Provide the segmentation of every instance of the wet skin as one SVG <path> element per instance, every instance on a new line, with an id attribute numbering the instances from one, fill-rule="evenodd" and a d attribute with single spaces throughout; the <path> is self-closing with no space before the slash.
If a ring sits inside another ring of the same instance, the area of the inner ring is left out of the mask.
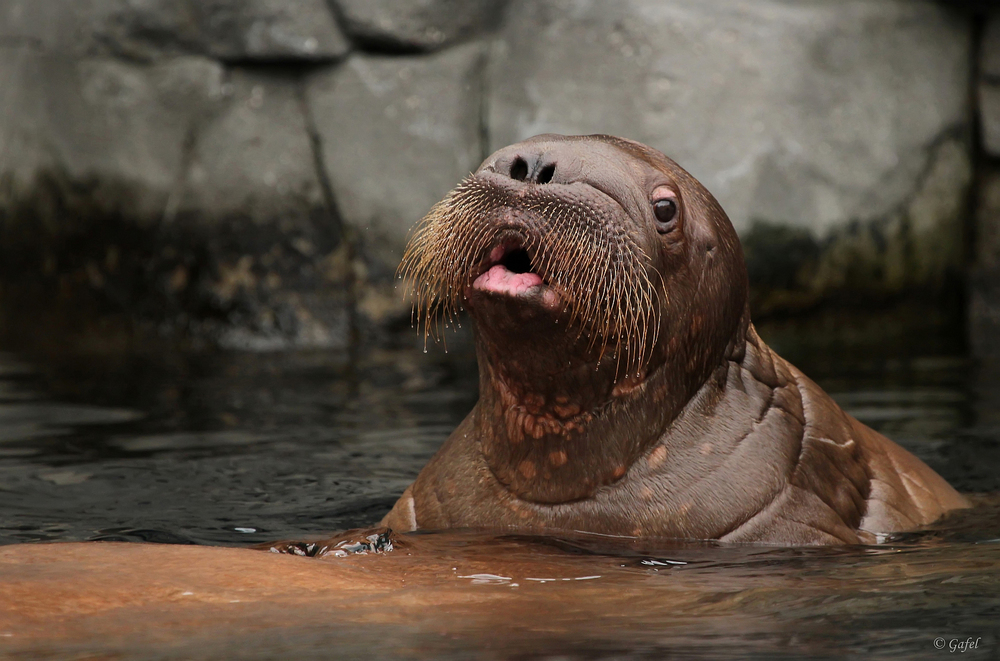
<path id="1" fill-rule="evenodd" d="M 937 474 L 901 447 L 847 415 L 823 390 L 766 346 L 750 323 L 746 269 L 738 237 L 720 205 L 701 184 L 665 156 L 641 144 L 608 136 L 542 136 L 497 151 L 421 224 L 404 258 L 404 269 L 418 284 L 418 305 L 433 315 L 437 305 L 466 307 L 474 321 L 480 376 L 479 401 L 381 523 L 396 530 L 463 528 L 511 528 L 535 531 L 575 530 L 614 535 L 799 545 L 876 542 L 881 535 L 916 528 L 968 503 Z"/>
<path id="2" fill-rule="evenodd" d="M 593 648 L 621 650 L 621 656 L 668 657 L 649 651 L 667 648 L 723 650 L 710 658 L 748 658 L 747 648 L 764 649 L 755 659 L 788 656 L 841 658 L 863 647 L 873 619 L 890 614 L 888 638 L 895 645 L 885 658 L 918 658 L 916 652 L 939 653 L 931 646 L 943 614 L 954 614 L 958 602 L 971 622 L 990 623 L 1000 580 L 995 569 L 1000 551 L 997 545 L 935 541 L 840 550 L 669 543 L 653 540 L 567 539 L 571 547 L 523 539 L 451 531 L 438 534 L 401 536 L 393 553 L 315 559 L 229 548 L 123 543 L 20 544 L 0 548 L 0 574 L 5 595 L 0 607 L 0 650 L 15 658 L 270 658 L 327 659 L 335 652 L 373 658 L 470 658 L 491 650 L 494 658 L 552 656 L 593 658 Z M 995 532 L 997 508 L 993 503 L 989 524 L 978 523 L 979 537 Z M 961 637 L 980 631 L 971 624 Z"/>

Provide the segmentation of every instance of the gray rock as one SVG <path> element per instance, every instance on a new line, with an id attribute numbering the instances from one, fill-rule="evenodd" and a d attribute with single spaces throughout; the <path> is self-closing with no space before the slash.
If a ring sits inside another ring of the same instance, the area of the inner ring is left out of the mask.
<path id="1" fill-rule="evenodd" d="M 980 54 L 979 71 L 982 76 L 993 79 L 1000 79 L 1000 15 L 994 15 L 987 20 L 983 33 Z"/>
<path id="2" fill-rule="evenodd" d="M 970 289 L 969 320 L 969 329 L 972 348 L 975 355 L 995 359 L 1000 358 L 1000 171 L 994 166 L 988 168 L 981 177 L 977 193 L 975 222 L 976 242 Z"/>
<path id="3" fill-rule="evenodd" d="M 222 86 L 224 99 L 212 117 L 202 124 L 193 139 L 182 193 L 177 201 L 177 211 L 212 219 L 236 215 L 258 224 L 280 220 L 287 226 L 305 223 L 314 209 L 324 205 L 298 82 L 275 72 L 263 72 L 238 68 L 231 71 Z"/>
<path id="4" fill-rule="evenodd" d="M 918 179 L 913 196 L 885 217 L 864 223 L 853 222 L 831 229 L 820 239 L 807 229 L 757 221 L 741 236 L 751 280 L 751 307 L 759 314 L 814 308 L 823 298 L 836 293 L 854 298 L 882 299 L 915 287 L 926 293 L 944 293 L 938 300 L 956 295 L 954 285 L 960 280 L 965 244 L 966 193 L 972 176 L 968 140 L 962 136 L 945 139 L 931 150 L 928 167 Z"/>
<path id="5" fill-rule="evenodd" d="M 818 238 L 855 220 L 872 221 L 888 217 L 914 195 L 938 142 L 967 127 L 970 37 L 970 23 L 934 3 L 915 0 L 842 1 L 738 0 L 625 1 L 618 3 L 585 3 L 564 0 L 542 3 L 520 0 L 510 8 L 489 69 L 488 122 L 492 149 L 540 132 L 621 134 L 648 143 L 673 157 L 718 197 L 739 231 L 746 232 L 755 219 L 805 229 Z M 949 219 L 926 219 L 931 225 Z M 968 182 L 955 181 L 961 192 Z"/>
<path id="6" fill-rule="evenodd" d="M 401 256 L 408 230 L 462 178 L 470 173 L 483 159 L 480 132 L 482 46 L 469 44 L 424 57 L 409 58 L 354 55 L 341 67 L 313 75 L 307 83 L 308 102 L 322 143 L 323 157 L 343 220 L 354 230 L 376 279 L 384 279 L 393 272 Z"/>
<path id="7" fill-rule="evenodd" d="M 0 117 L 0 178 L 3 182 L 0 207 L 7 210 L 38 194 L 40 181 L 54 179 L 64 183 L 93 210 L 131 217 L 141 222 L 160 217 L 183 172 L 183 144 L 197 122 L 217 105 L 222 95 L 222 67 L 214 61 L 196 57 L 175 58 L 156 65 L 144 65 L 103 58 L 77 59 L 66 55 L 39 53 L 31 47 L 0 49 Z"/>
<path id="8" fill-rule="evenodd" d="M 977 356 L 992 358 L 995 365 L 1000 354 L 1000 173 L 995 166 L 987 166 L 979 180 L 976 203 L 975 230 L 976 243 L 969 298 L 969 326 L 972 349 Z M 993 156 L 1000 156 L 1000 16 L 994 16 L 986 23 L 980 55 L 980 77 L 978 95 L 983 144 L 985 150 Z"/>
<path id="9" fill-rule="evenodd" d="M 68 3 L 57 0 L 0 0 L 0 46 L 5 48 L 23 46 L 40 51 L 81 54 L 85 51 L 90 38 L 86 23 L 81 24 L 80 18 L 87 15 L 93 5 L 94 0 L 78 0 Z"/>
<path id="10" fill-rule="evenodd" d="M 745 238 L 759 227 L 756 263 L 781 290 L 773 307 L 808 305 L 825 289 L 897 291 L 916 282 L 933 282 L 962 263 L 964 195 L 970 180 L 968 100 L 971 22 L 929 0 L 627 0 L 607 4 L 579 0 L 515 1 L 490 52 L 478 41 L 442 49 L 498 27 L 503 0 L 0 0 L 0 282 L 6 311 L 12 275 L 35 274 L 57 292 L 86 291 L 174 327 L 197 328 L 232 347 L 341 346 L 347 336 L 347 287 L 363 318 L 387 319 L 397 308 L 385 294 L 411 225 L 493 149 L 539 132 L 611 132 L 642 140 L 672 155 L 716 193 Z M 984 141 L 991 154 L 1000 155 L 1000 23 L 993 18 L 984 35 L 979 93 Z M 436 52 L 408 57 L 354 54 L 334 15 L 359 44 L 398 52 Z M 334 200 L 352 241 L 341 244 Z M 301 69 L 296 63 L 339 62 L 337 67 Z M 977 274 L 1000 273 L 980 258 Z M 55 300 L 23 289 L 26 300 Z M 776 250 L 802 259 L 772 260 Z"/>
<path id="11" fill-rule="evenodd" d="M 199 12 L 204 44 L 208 53 L 225 60 L 310 60 L 315 61 L 337 59 L 346 55 L 349 45 L 324 0 L 189 0 L 193 9 Z"/>
<path id="12" fill-rule="evenodd" d="M 166 55 L 199 54 L 227 61 L 329 61 L 346 55 L 349 45 L 324 0 L 72 0 L 4 0 L 0 5 L 0 44 L 26 43 L 45 51 L 89 55 L 113 55 L 136 60 L 150 60 Z"/>
<path id="13" fill-rule="evenodd" d="M 338 234 L 320 188 L 297 80 L 268 73 L 235 69 L 229 81 L 218 61 L 192 56 L 171 57 L 154 64 L 40 52 L 32 46 L 0 49 L 0 181 L 0 278 L 4 283 L 0 306 L 51 315 L 52 309 L 38 310 L 40 301 L 61 301 L 54 308 L 78 317 L 62 322 L 72 329 L 91 323 L 82 310 L 123 309 L 162 332 L 211 338 L 226 346 L 261 349 L 301 346 L 343 346 L 347 338 L 344 258 L 337 252 Z"/>
<path id="14" fill-rule="evenodd" d="M 339 237 L 321 188 L 301 91 L 301 82 L 273 71 L 233 68 L 223 86 L 224 102 L 199 128 L 192 141 L 182 191 L 165 214 L 165 218 L 198 226 L 197 234 L 210 246 L 215 273 L 194 285 L 208 308 L 228 312 L 230 324 L 211 330 L 222 347 L 259 351 L 303 347 L 344 347 L 348 337 L 344 270 L 335 263 L 342 259 L 336 250 Z"/>
<path id="15" fill-rule="evenodd" d="M 104 32 L 97 35 L 114 51 L 139 56 L 161 48 L 189 49 L 228 61 L 330 60 L 346 55 L 348 45 L 324 0 L 185 0 L 117 0 L 103 20 Z"/>
<path id="16" fill-rule="evenodd" d="M 983 147 L 991 156 L 1000 156 L 1000 14 L 988 20 L 983 36 L 980 55 L 980 76 L 978 93 L 979 111 L 981 124 Z"/>
<path id="17" fill-rule="evenodd" d="M 466 40 L 498 26 L 506 0 L 333 0 L 348 34 L 363 46 L 399 50 L 433 50 L 457 41 Z"/>

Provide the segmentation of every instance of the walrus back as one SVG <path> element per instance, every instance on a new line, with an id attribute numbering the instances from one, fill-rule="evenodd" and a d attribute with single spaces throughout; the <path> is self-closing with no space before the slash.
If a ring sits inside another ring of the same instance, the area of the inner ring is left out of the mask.
<path id="1" fill-rule="evenodd" d="M 969 502 L 932 469 L 915 456 L 888 438 L 865 425 L 842 410 L 825 391 L 798 370 L 791 367 L 810 411 L 817 418 L 826 418 L 822 421 L 814 419 L 813 424 L 821 424 L 828 431 L 832 426 L 830 418 L 840 418 L 837 425 L 858 448 L 860 464 L 867 472 L 867 484 L 864 516 L 857 527 L 861 541 L 876 541 L 886 534 L 914 529 L 932 523 L 951 510 L 969 507 Z"/>
<path id="2" fill-rule="evenodd" d="M 863 444 L 871 474 L 867 513 L 861 524 L 861 529 L 876 535 L 913 529 L 934 522 L 951 510 L 970 507 L 969 501 L 922 461 L 893 441 L 851 418 L 859 438 L 864 439 Z"/>

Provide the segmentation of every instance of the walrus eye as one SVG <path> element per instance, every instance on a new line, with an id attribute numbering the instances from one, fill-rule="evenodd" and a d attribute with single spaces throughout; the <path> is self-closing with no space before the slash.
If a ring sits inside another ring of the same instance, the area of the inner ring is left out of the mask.
<path id="1" fill-rule="evenodd" d="M 661 233 L 665 233 L 669 232 L 674 228 L 677 211 L 677 206 L 675 200 L 667 198 L 658 200 L 653 203 L 654 212 L 657 222 L 657 230 Z"/>

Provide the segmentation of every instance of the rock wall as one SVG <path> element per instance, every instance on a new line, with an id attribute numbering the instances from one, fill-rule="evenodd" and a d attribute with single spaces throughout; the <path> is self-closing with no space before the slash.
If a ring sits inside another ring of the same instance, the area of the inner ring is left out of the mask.
<path id="1" fill-rule="evenodd" d="M 634 0 L 612 4 L 516 1 L 490 59 L 488 118 L 491 149 L 542 132 L 623 134 L 657 147 L 688 169 L 718 198 L 745 241 L 758 290 L 756 309 L 808 304 L 833 291 L 891 292 L 941 281 L 947 270 L 961 268 L 963 242 L 963 206 L 971 176 L 968 97 L 971 36 L 969 21 L 935 4 L 908 0 L 815 2 L 715 0 Z M 804 244 L 808 258 L 778 265 L 774 258 L 788 255 L 789 244 Z"/>
<path id="2" fill-rule="evenodd" d="M 1000 28 L 987 29 L 980 60 L 973 56 L 979 33 L 972 12 L 929 0 L 625 0 L 618 2 L 492 0 L 0 0 L 0 316 L 17 321 L 23 306 L 37 305 L 128 316 L 165 334 L 198 337 L 240 347 L 343 346 L 354 336 L 408 321 L 408 307 L 393 290 L 393 274 L 410 226 L 493 149 L 540 132 L 622 134 L 661 149 L 693 173 L 720 199 L 744 239 L 758 312 L 806 309 L 832 297 L 883 298 L 909 291 L 942 292 L 965 268 L 967 200 L 976 154 L 974 106 L 979 105 L 984 145 L 1000 150 L 1000 60 Z"/>
<path id="3" fill-rule="evenodd" d="M 970 324 L 973 349 L 978 355 L 1000 357 L 1000 12 L 990 18 L 982 28 L 982 38 L 977 60 L 977 80 L 978 114 L 982 151 L 976 192 L 975 244 L 970 293 Z"/>

